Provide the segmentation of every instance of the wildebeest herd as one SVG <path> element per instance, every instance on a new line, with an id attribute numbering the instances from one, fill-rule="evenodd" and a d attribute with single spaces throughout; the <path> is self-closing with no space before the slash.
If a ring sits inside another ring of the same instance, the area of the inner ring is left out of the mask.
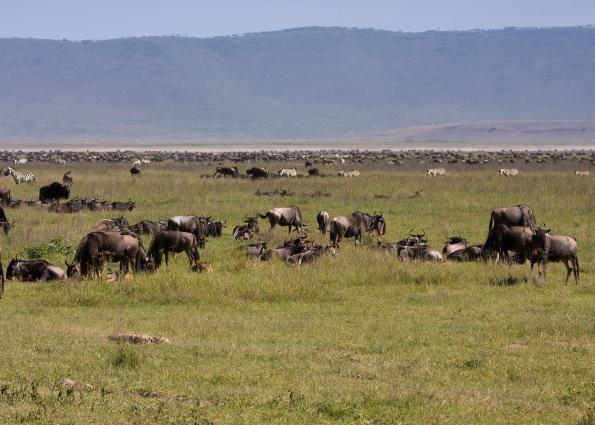
<path id="1" fill-rule="evenodd" d="M 425 238 L 425 232 L 414 234 L 412 229 L 407 236 L 398 242 L 385 242 L 380 239 L 386 235 L 387 224 L 382 213 L 358 211 L 333 217 L 326 211 L 320 211 L 316 217 L 319 232 L 328 243 L 321 245 L 308 238 L 309 231 L 299 207 L 293 205 L 271 209 L 256 216 L 249 217 L 233 228 L 232 237 L 238 241 L 251 241 L 240 246 L 247 256 L 266 261 L 275 256 L 289 263 L 299 265 L 311 262 L 325 255 L 337 256 L 343 239 L 354 238 L 355 246 L 362 246 L 365 234 L 373 234 L 376 240 L 369 248 L 387 252 L 399 259 L 437 262 L 450 261 L 486 261 L 538 265 L 539 275 L 545 277 L 548 262 L 561 261 L 567 268 L 566 283 L 572 273 L 577 284 L 580 274 L 576 240 L 567 236 L 552 235 L 545 225 L 538 226 L 532 209 L 526 205 L 494 209 L 490 214 L 488 232 L 484 243 L 472 245 L 461 235 L 447 236 L 442 252 L 430 246 Z M 161 267 L 163 256 L 167 267 L 170 254 L 185 252 L 193 272 L 208 269 L 200 260 L 200 250 L 205 248 L 208 237 L 222 237 L 225 220 L 214 221 L 209 217 L 190 215 L 178 215 L 158 221 L 144 220 L 132 225 L 123 217 L 101 220 L 92 232 L 85 235 L 77 246 L 73 261 L 66 263 L 66 271 L 43 260 L 30 260 L 12 259 L 6 270 L 6 278 L 27 281 L 40 281 L 100 277 L 106 262 L 119 262 L 121 277 L 128 271 L 152 273 Z M 73 182 L 72 172 L 64 173 L 62 183 L 54 182 L 39 189 L 39 202 L 49 204 L 49 210 L 57 212 L 76 212 L 86 209 L 94 211 L 112 210 L 131 211 L 135 208 L 135 202 L 110 202 L 93 199 L 89 200 L 76 198 L 63 204 L 58 201 L 70 198 L 70 186 Z M 331 155 L 333 159 L 301 153 L 300 159 L 306 159 L 307 175 L 315 176 L 321 174 L 313 165 L 317 163 L 326 164 L 330 161 L 360 163 L 359 153 Z M 298 236 L 270 248 L 268 236 L 279 226 L 287 227 L 289 235 L 295 230 Z M 33 173 L 20 173 L 11 167 L 2 174 L 12 177 L 16 184 L 36 181 Z M 238 167 L 218 166 L 210 177 L 240 177 Z M 15 207 L 22 201 L 13 200 L 9 189 L 0 188 L 0 203 Z M 246 175 L 256 178 L 268 178 L 271 173 L 263 167 L 253 167 L 246 169 Z M 6 235 L 13 224 L 0 206 L 0 225 Z M 282 168 L 275 175 L 290 178 L 299 176 L 295 168 Z M 382 156 L 370 154 L 374 161 L 400 158 L 391 152 L 384 152 Z M 428 168 L 428 176 L 447 176 L 446 168 Z M 140 176 L 140 164 L 150 164 L 150 159 L 145 159 L 132 167 L 131 175 Z M 258 219 L 266 219 L 269 225 L 268 234 L 260 231 Z M 152 240 L 147 251 L 139 235 L 152 235 Z M 338 172 L 343 177 L 360 177 L 358 170 Z M 500 173 L 508 177 L 518 174 L 517 169 L 500 169 Z M 455 163 L 459 154 L 453 153 L 450 163 Z M 164 160 L 153 156 L 154 161 Z M 554 161 L 557 153 L 550 156 Z"/>

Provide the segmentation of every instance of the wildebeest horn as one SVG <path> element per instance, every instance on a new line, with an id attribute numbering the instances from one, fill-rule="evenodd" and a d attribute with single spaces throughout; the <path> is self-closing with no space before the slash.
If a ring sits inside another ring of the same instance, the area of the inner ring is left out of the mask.
<path id="1" fill-rule="evenodd" d="M 423 234 L 422 235 L 418 235 L 422 237 L 425 236 L 425 229 L 422 229 Z"/>
<path id="2" fill-rule="evenodd" d="M 410 229 L 409 234 L 411 236 L 416 236 L 412 234 L 413 229 L 414 228 Z"/>

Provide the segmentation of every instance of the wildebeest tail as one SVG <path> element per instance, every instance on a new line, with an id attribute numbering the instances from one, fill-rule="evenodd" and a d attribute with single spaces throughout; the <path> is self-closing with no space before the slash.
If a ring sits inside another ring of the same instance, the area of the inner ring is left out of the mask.
<path id="1" fill-rule="evenodd" d="M 268 218 L 268 213 L 263 214 L 265 215 L 258 213 L 257 215 L 261 218 Z"/>

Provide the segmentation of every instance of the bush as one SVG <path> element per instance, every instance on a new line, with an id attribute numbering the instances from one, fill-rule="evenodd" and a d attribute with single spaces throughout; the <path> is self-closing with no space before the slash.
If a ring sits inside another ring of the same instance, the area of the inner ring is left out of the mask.
<path id="1" fill-rule="evenodd" d="M 31 246 L 24 248 L 22 253 L 25 258 L 30 259 L 41 259 L 49 255 L 56 254 L 60 254 L 66 256 L 70 256 L 73 252 L 73 248 L 65 243 L 65 241 L 61 238 L 55 238 L 48 242 Z"/>

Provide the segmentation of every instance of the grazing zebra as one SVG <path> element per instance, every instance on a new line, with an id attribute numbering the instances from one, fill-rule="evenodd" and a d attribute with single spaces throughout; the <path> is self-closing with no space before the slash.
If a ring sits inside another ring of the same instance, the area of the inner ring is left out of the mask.
<path id="1" fill-rule="evenodd" d="M 430 176 L 446 176 L 447 173 L 445 169 L 443 168 L 429 168 L 431 169 L 427 169 L 427 175 Z"/>
<path id="2" fill-rule="evenodd" d="M 294 169 L 282 169 L 279 171 L 279 175 L 282 177 L 297 177 L 297 171 Z"/>
<path id="3" fill-rule="evenodd" d="M 11 175 L 17 185 L 23 182 L 27 182 L 30 183 L 35 181 L 35 177 L 33 173 L 29 172 L 22 173 L 17 171 L 10 167 L 9 167 L 3 172 L 4 176 L 6 176 Z"/>
<path id="4" fill-rule="evenodd" d="M 346 178 L 349 177 L 359 177 L 360 175 L 360 171 L 356 170 L 351 170 L 349 171 L 343 171 L 339 172 L 339 176 L 342 176 Z"/>
<path id="5" fill-rule="evenodd" d="M 500 168 L 499 173 L 507 177 L 510 177 L 518 175 L 519 173 L 518 169 L 514 168 L 516 169 L 501 169 Z"/>
<path id="6" fill-rule="evenodd" d="M 19 159 L 14 159 L 13 163 L 15 164 L 13 165 L 23 165 L 27 163 L 28 161 L 28 159 L 26 158 L 17 158 Z"/>
<path id="7" fill-rule="evenodd" d="M 133 161 L 132 165 L 135 166 L 140 166 L 142 163 L 143 162 L 139 159 L 137 159 Z"/>
<path id="8" fill-rule="evenodd" d="M 141 159 L 141 164 L 146 165 L 151 163 L 152 162 L 148 159 Z"/>
<path id="9" fill-rule="evenodd" d="M 586 170 L 587 171 L 583 171 L 577 170 L 575 173 L 576 176 L 588 176 L 590 175 L 590 171 Z"/>

